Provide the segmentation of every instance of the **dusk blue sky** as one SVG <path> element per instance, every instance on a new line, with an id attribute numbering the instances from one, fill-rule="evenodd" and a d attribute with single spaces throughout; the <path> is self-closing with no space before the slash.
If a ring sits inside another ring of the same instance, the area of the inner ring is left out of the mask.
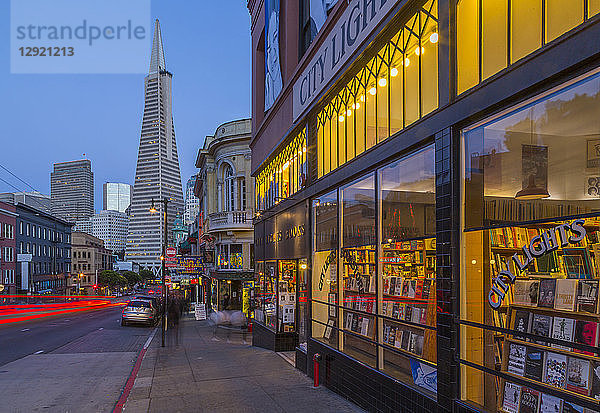
<path id="1" fill-rule="evenodd" d="M 102 184 L 107 181 L 133 184 L 143 109 L 143 75 L 28 75 L 10 74 L 9 50 L 10 0 L 0 0 L 0 83 L 0 118 L 1 129 L 0 163 L 41 192 L 50 194 L 50 173 L 54 162 L 81 159 L 83 154 L 92 161 L 95 183 L 95 210 L 102 209 Z M 250 17 L 244 0 L 207 1 L 171 0 L 152 0 L 151 16 L 160 20 L 168 71 L 173 72 L 173 111 L 183 186 L 196 169 L 194 164 L 197 152 L 206 135 L 212 135 L 220 123 L 250 116 Z M 22 190 L 31 189 L 0 168 L 0 177 Z M 0 192 L 15 192 L 14 188 L 0 181 Z M 149 57 L 152 38 L 147 44 Z"/>

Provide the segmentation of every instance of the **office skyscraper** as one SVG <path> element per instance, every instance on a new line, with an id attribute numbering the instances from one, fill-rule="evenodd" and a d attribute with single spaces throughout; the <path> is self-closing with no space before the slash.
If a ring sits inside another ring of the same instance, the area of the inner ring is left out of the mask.
<path id="1" fill-rule="evenodd" d="M 199 210 L 199 198 L 195 196 L 194 192 L 194 188 L 196 180 L 196 175 L 193 175 L 187 182 L 186 186 L 185 199 L 184 224 L 189 226 L 196 218 L 198 214 Z"/>
<path id="2" fill-rule="evenodd" d="M 94 213 L 94 177 L 91 168 L 91 160 L 79 160 L 59 163 L 55 163 L 53 172 L 51 174 L 51 210 L 53 215 L 72 223 L 91 217 Z"/>
<path id="3" fill-rule="evenodd" d="M 162 199 L 169 199 L 168 214 L 168 227 L 170 229 L 177 213 L 183 212 L 183 196 L 172 113 L 172 95 L 171 91 L 172 73 L 167 72 L 159 22 L 156 19 L 149 72 L 145 79 L 145 102 L 132 200 L 130 211 L 130 221 L 126 249 L 126 260 L 135 262 L 145 267 L 157 269 L 160 265 L 160 257 L 162 250 L 163 222 Z M 150 214 L 151 200 L 155 200 L 158 213 Z M 168 238 L 171 231 L 167 231 Z"/>
<path id="4" fill-rule="evenodd" d="M 108 182 L 103 184 L 103 210 L 109 210 L 118 211 L 124 213 L 131 203 L 132 189 L 131 185 L 123 183 L 116 183 Z"/>

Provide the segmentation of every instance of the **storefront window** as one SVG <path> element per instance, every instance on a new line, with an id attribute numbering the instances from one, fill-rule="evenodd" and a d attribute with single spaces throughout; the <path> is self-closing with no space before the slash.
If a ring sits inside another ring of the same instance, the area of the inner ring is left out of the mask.
<path id="1" fill-rule="evenodd" d="M 458 70 L 458 94 L 463 92 L 520 59 L 526 56 L 597 14 L 600 10 L 596 0 L 498 0 L 494 1 L 474 0 L 460 0 L 457 5 L 457 48 Z"/>
<path id="2" fill-rule="evenodd" d="M 361 178 L 335 191 L 313 200 L 313 224 L 314 228 L 312 286 L 312 333 L 314 338 L 340 350 L 352 357 L 407 384 L 416 386 L 433 396 L 437 390 L 436 347 L 436 273 L 434 148 L 429 146 Z M 338 242 L 338 233 L 343 234 Z"/>
<path id="3" fill-rule="evenodd" d="M 600 369 L 598 295 L 600 272 L 600 84 L 600 75 L 595 74 L 572 82 L 463 131 L 464 205 L 461 257 L 460 303 L 461 397 L 484 411 L 585 411 L 600 411 Z"/>
<path id="4" fill-rule="evenodd" d="M 255 184 L 256 210 L 265 210 L 269 208 L 295 193 L 301 189 L 306 185 L 307 169 L 306 140 L 306 129 L 304 128 L 280 151 L 278 155 L 259 172 L 256 179 Z"/>
<path id="5" fill-rule="evenodd" d="M 374 343 L 376 331 L 376 267 L 375 254 L 376 244 L 375 221 L 375 184 L 374 173 L 340 190 L 342 239 L 341 260 L 342 289 L 343 307 L 339 318 L 343 321 L 343 331 L 340 342 L 341 349 L 359 360 L 374 367 L 376 362 L 376 347 Z"/>
<path id="6" fill-rule="evenodd" d="M 381 244 L 379 266 L 381 277 L 382 300 L 378 312 L 381 318 L 379 341 L 381 345 L 382 368 L 387 374 L 406 382 L 411 382 L 417 364 L 432 373 L 436 365 L 436 289 L 435 196 L 434 148 L 431 146 L 408 157 L 379 170 L 379 198 L 381 202 Z"/>
<path id="7" fill-rule="evenodd" d="M 265 325 L 264 289 L 265 284 L 264 261 L 256 261 L 255 267 L 254 298 L 252 302 L 252 307 L 254 310 L 254 316 L 255 320 Z"/>
<path id="8" fill-rule="evenodd" d="M 295 330 L 296 287 L 297 271 L 297 260 L 279 260 L 279 281 L 278 285 L 279 307 L 279 311 L 278 315 L 279 321 L 279 332 L 294 332 Z"/>
<path id="9" fill-rule="evenodd" d="M 277 326 L 277 286 L 278 282 L 277 277 L 277 261 L 267 261 L 265 264 L 265 274 L 264 295 L 265 323 L 267 327 L 275 331 Z"/>
<path id="10" fill-rule="evenodd" d="M 428 0 L 424 6 L 407 20 L 400 31 L 395 34 L 379 51 L 342 89 L 321 111 L 317 117 L 317 174 L 321 177 L 434 110 L 438 107 L 438 66 L 437 45 L 438 41 L 437 12 L 437 0 Z"/>
<path id="11" fill-rule="evenodd" d="M 336 348 L 338 340 L 338 283 L 337 279 L 338 269 L 338 205 L 337 190 L 319 197 L 312 202 L 313 220 L 313 248 L 314 252 L 312 266 L 312 298 L 311 302 L 312 312 L 312 337 Z"/>

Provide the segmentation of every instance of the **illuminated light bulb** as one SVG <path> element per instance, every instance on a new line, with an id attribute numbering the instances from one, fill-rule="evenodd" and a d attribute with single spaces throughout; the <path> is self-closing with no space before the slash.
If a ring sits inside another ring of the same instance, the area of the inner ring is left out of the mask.
<path id="1" fill-rule="evenodd" d="M 364 103 L 365 99 L 364 95 L 361 95 L 359 99 L 362 103 L 363 101 Z"/>
<path id="2" fill-rule="evenodd" d="M 356 109 L 356 104 L 353 103 L 352 105 L 352 109 Z"/>
<path id="3" fill-rule="evenodd" d="M 438 42 L 438 34 L 439 33 L 435 32 L 431 34 L 429 38 L 429 41 L 434 44 Z"/>
<path id="4" fill-rule="evenodd" d="M 356 108 L 357 110 L 360 109 L 360 103 L 356 103 Z"/>
<path id="5" fill-rule="evenodd" d="M 473 265 L 477 264 L 477 262 L 474 258 L 471 262 Z"/>
<path id="6" fill-rule="evenodd" d="M 375 87 L 371 87 L 369 90 L 369 92 L 371 95 L 375 95 L 376 93 L 376 89 Z"/>
<path id="7" fill-rule="evenodd" d="M 414 52 L 417 56 L 420 55 L 420 50 L 418 46 L 414 49 L 416 50 Z"/>
<path id="8" fill-rule="evenodd" d="M 407 58 L 405 58 L 404 63 L 405 67 L 408 67 L 410 64 L 410 60 L 407 56 Z"/>
<path id="9" fill-rule="evenodd" d="M 341 122 L 344 122 L 344 118 L 345 119 L 343 115 L 340 115 L 338 119 L 340 123 Z"/>
<path id="10" fill-rule="evenodd" d="M 380 78 L 378 82 L 379 86 L 384 87 L 387 85 L 387 80 L 384 78 Z"/>
<path id="11" fill-rule="evenodd" d="M 304 153 L 306 153 L 306 146 L 304 146 L 302 150 L 303 150 Z"/>
<path id="12" fill-rule="evenodd" d="M 349 108 L 346 113 L 347 116 L 351 116 L 352 112 L 351 108 L 350 110 Z"/>
<path id="13" fill-rule="evenodd" d="M 392 77 L 396 77 L 398 74 L 398 69 L 396 68 L 392 68 L 390 72 L 390 74 Z"/>

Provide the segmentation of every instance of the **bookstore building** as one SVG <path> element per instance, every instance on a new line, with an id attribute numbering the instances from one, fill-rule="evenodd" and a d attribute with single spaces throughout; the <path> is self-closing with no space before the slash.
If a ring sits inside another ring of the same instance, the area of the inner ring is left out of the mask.
<path id="1" fill-rule="evenodd" d="M 600 0 L 426 0 L 355 0 L 334 2 L 317 32 L 305 37 L 301 25 L 314 2 L 295 9 L 286 1 L 255 1 L 248 4 L 253 18 L 253 52 L 262 63 L 277 43 L 282 59 L 275 64 L 283 73 L 279 95 L 253 100 L 253 173 L 256 178 L 255 257 L 255 311 L 253 344 L 279 351 L 295 351 L 296 367 L 368 411 L 432 412 L 600 413 Z M 253 65 L 253 92 L 263 94 L 274 68 Z M 281 36 L 274 44 L 269 21 L 278 14 Z M 285 26 L 300 20 L 301 35 L 293 37 Z M 299 48 L 300 60 L 291 66 L 287 48 Z M 256 48 L 259 41 L 272 47 Z"/>

